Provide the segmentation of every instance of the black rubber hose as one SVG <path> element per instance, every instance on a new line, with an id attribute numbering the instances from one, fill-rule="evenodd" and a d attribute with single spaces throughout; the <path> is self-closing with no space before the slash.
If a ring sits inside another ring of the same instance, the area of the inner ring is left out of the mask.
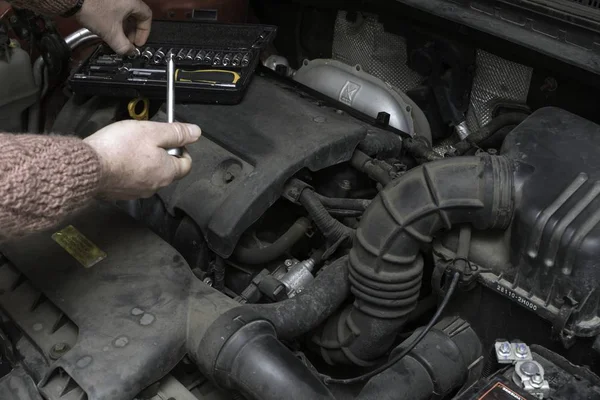
<path id="1" fill-rule="evenodd" d="M 470 375 L 476 375 L 481 365 L 480 359 L 482 352 L 482 345 L 473 329 L 465 321 L 455 317 L 450 317 L 443 320 L 427 333 L 426 328 L 420 328 L 394 351 L 397 355 L 392 354 L 389 361 L 394 364 L 370 380 L 360 393 L 356 400 L 427 400 L 433 398 L 445 398 L 465 383 Z M 427 334 L 412 349 L 411 347 L 423 333 Z M 403 353 L 404 357 L 400 358 Z"/>
<path id="2" fill-rule="evenodd" d="M 377 165 L 373 159 L 364 153 L 358 150 L 356 150 L 351 160 L 351 165 L 358 170 L 366 174 L 372 179 L 380 183 L 384 186 L 391 182 L 392 179 L 388 172 L 378 165 Z"/>
<path id="3" fill-rule="evenodd" d="M 339 219 L 348 218 L 354 218 L 361 217 L 364 212 L 365 211 L 350 210 L 346 210 L 332 209 L 328 208 L 328 211 L 330 215 L 334 217 Z"/>
<path id="4" fill-rule="evenodd" d="M 278 303 L 251 305 L 245 306 L 271 322 L 276 330 L 278 338 L 288 340 L 298 337 L 317 327 L 336 311 L 348 297 L 350 292 L 350 285 L 348 279 L 348 257 L 342 257 L 323 269 L 317 276 L 310 286 L 304 289 L 302 293 L 292 298 Z"/>
<path id="5" fill-rule="evenodd" d="M 194 357 L 201 371 L 223 388 L 240 392 L 248 399 L 274 400 L 335 399 L 327 388 L 307 367 L 295 354 L 278 340 L 273 325 L 260 316 L 243 307 L 238 307 L 222 314 L 206 331 L 196 348 L 192 348 Z"/>
<path id="6" fill-rule="evenodd" d="M 404 325 L 408 316 L 416 305 L 420 290 L 423 270 L 423 260 L 420 254 L 421 246 L 431 242 L 435 233 L 442 229 L 449 229 L 455 224 L 471 223 L 477 229 L 506 229 L 511 221 L 513 212 L 513 167 L 509 160 L 503 157 L 484 156 L 453 158 L 423 165 L 412 170 L 384 189 L 365 213 L 356 232 L 355 242 L 350 254 L 350 273 L 351 291 L 355 298 L 354 304 L 327 322 L 318 341 L 324 346 L 322 353 L 327 353 L 329 362 L 362 365 L 371 365 L 388 350 L 393 341 L 394 334 Z"/>
<path id="7" fill-rule="evenodd" d="M 332 209 L 343 210 L 365 211 L 370 205 L 372 200 L 362 199 L 340 198 L 332 198 L 328 197 L 315 193 L 315 194 L 324 207 Z"/>
<path id="8" fill-rule="evenodd" d="M 214 265 L 214 269 L 213 273 L 214 279 L 213 287 L 221 292 L 225 286 L 225 269 L 226 271 L 224 259 L 218 256 L 217 255 Z"/>
<path id="9" fill-rule="evenodd" d="M 282 256 L 296 243 L 305 236 L 310 226 L 310 221 L 302 216 L 279 238 L 273 243 L 265 247 L 259 248 L 250 248 L 238 246 L 233 255 L 235 259 L 245 264 L 252 265 L 258 265 L 267 263 L 276 260 Z"/>
<path id="10" fill-rule="evenodd" d="M 418 137 L 406 139 L 404 142 L 404 147 L 417 161 L 422 162 L 431 162 L 443 159 L 444 157 L 434 151 L 430 143 L 424 138 L 420 136 L 416 136 Z"/>
<path id="11" fill-rule="evenodd" d="M 516 112 L 503 114 L 498 116 L 485 126 L 468 136 L 466 139 L 455 144 L 456 152 L 460 155 L 464 154 L 473 147 L 480 144 L 500 130 L 506 127 L 515 126 L 523 122 L 528 116 L 528 114 Z"/>
<path id="12" fill-rule="evenodd" d="M 248 399 L 259 400 L 304 400 L 308 399 L 315 400 L 335 400 L 335 398 L 327 388 L 298 358 L 273 335 L 262 334 L 254 337 L 235 355 L 235 362 L 231 364 L 231 382 L 230 387 L 244 393 Z"/>
<path id="13" fill-rule="evenodd" d="M 370 156 L 384 155 L 391 156 L 398 156 L 402 149 L 403 143 L 401 137 L 393 133 L 382 130 L 374 130 L 372 129 L 368 131 L 366 138 L 359 143 L 358 147 L 361 151 Z"/>
<path id="14" fill-rule="evenodd" d="M 315 224 L 323 234 L 331 243 L 335 243 L 342 239 L 342 238 L 349 237 L 353 234 L 353 230 L 347 227 L 332 217 L 325 208 L 313 190 L 309 189 L 305 189 L 301 194 L 299 200 L 303 207 L 305 208 Z"/>

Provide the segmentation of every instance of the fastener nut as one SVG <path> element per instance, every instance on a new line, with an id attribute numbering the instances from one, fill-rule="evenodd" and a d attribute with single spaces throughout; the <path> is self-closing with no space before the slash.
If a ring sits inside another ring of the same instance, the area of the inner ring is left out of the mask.
<path id="1" fill-rule="evenodd" d="M 500 354 L 505 355 L 509 355 L 511 352 L 511 348 L 510 343 L 506 342 L 502 342 L 504 343 L 501 343 L 498 349 Z"/>
<path id="2" fill-rule="evenodd" d="M 534 375 L 531 379 L 531 381 L 535 384 L 542 384 L 543 382 L 543 377 L 540 375 Z"/>
<path id="3" fill-rule="evenodd" d="M 516 346 L 516 353 L 521 356 L 526 356 L 528 353 L 528 346 L 522 343 L 518 343 Z"/>
<path id="4" fill-rule="evenodd" d="M 62 343 L 62 342 L 54 345 L 51 349 L 49 355 L 51 359 L 56 360 L 58 359 L 68 351 L 69 351 L 70 347 L 67 343 Z"/>

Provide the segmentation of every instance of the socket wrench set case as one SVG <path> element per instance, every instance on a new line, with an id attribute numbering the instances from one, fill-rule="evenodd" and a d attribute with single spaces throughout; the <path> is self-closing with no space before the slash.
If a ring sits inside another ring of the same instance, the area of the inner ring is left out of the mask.
<path id="1" fill-rule="evenodd" d="M 105 44 L 101 44 L 92 54 L 71 76 L 70 83 L 74 92 L 79 94 L 133 98 L 142 96 L 154 99 L 165 99 L 167 82 L 167 59 L 169 52 L 173 54 L 177 68 L 175 85 L 178 101 L 209 103 L 234 104 L 241 100 L 259 61 L 260 52 L 273 41 L 277 31 L 276 27 L 267 25 L 203 23 L 188 21 L 154 21 L 151 34 L 146 45 L 140 48 L 136 56 L 118 56 Z"/>

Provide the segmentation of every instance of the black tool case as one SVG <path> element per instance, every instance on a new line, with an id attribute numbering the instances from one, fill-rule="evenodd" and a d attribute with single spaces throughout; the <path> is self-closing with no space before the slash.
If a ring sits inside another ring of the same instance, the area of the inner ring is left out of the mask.
<path id="1" fill-rule="evenodd" d="M 240 102 L 258 64 L 260 52 L 272 42 L 276 34 L 276 27 L 264 25 L 203 23 L 191 21 L 154 21 L 150 37 L 137 56 L 118 56 L 105 44 L 101 44 L 72 74 L 69 81 L 73 91 L 79 94 L 115 97 L 136 98 L 141 96 L 161 100 L 166 99 L 167 75 L 166 57 L 169 51 L 173 52 L 177 70 L 177 79 L 175 84 L 177 101 L 205 103 L 235 104 Z"/>

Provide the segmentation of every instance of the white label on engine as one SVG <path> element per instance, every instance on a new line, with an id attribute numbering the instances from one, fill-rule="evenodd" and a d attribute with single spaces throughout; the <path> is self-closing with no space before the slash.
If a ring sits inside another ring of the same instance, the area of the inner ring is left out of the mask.
<path id="1" fill-rule="evenodd" d="M 360 85 L 351 81 L 347 81 L 341 91 L 339 99 L 342 103 L 352 106 L 354 99 L 361 87 Z"/>
<path id="2" fill-rule="evenodd" d="M 523 306 L 532 310 L 536 311 L 538 307 L 536 304 L 511 290 L 499 284 L 496 284 L 496 291 L 517 302 Z"/>

